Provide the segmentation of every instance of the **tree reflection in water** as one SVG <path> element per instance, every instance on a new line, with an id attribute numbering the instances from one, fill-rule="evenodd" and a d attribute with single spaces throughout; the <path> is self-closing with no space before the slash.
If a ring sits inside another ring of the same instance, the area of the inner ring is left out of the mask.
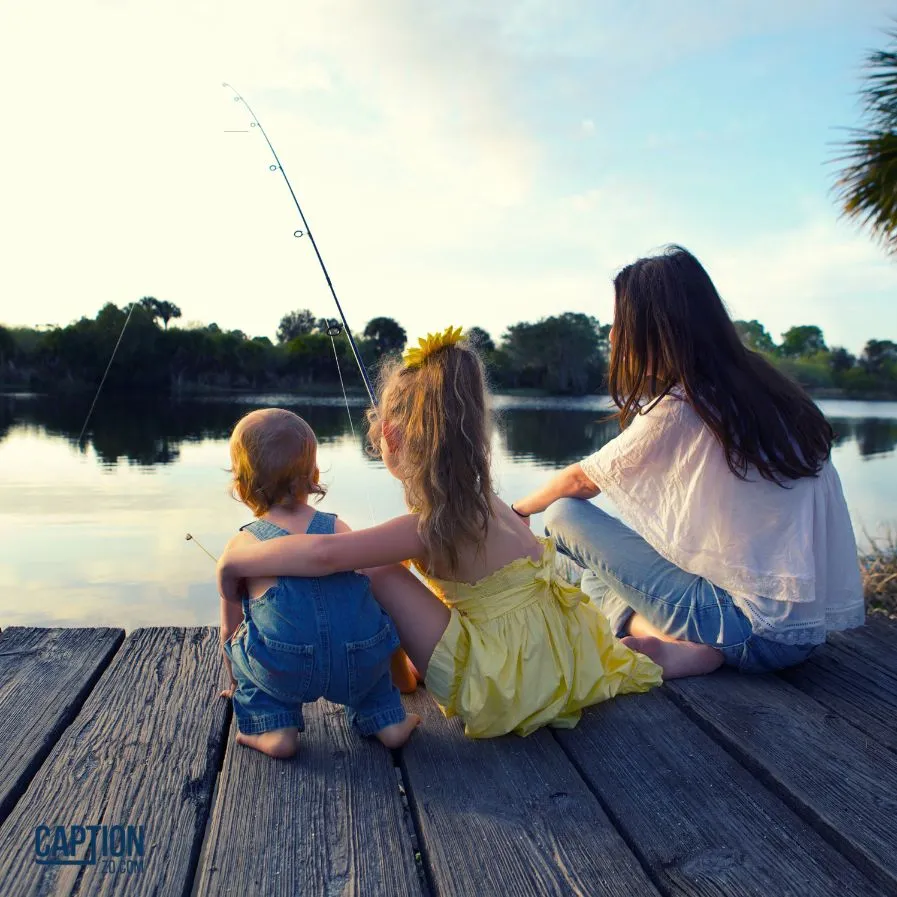
<path id="1" fill-rule="evenodd" d="M 341 399 L 315 399 L 280 395 L 174 400 L 103 396 L 92 416 L 82 451 L 90 444 L 103 464 L 114 465 L 122 459 L 131 464 L 149 467 L 177 462 L 182 444 L 207 440 L 226 440 L 237 420 L 250 410 L 270 404 L 287 407 L 309 420 L 322 445 L 350 437 L 349 419 Z M 567 465 L 599 449 L 620 432 L 616 420 L 606 412 L 592 410 L 515 408 L 505 407 L 499 414 L 500 440 L 511 458 L 533 462 L 548 467 Z M 4 396 L 0 398 L 0 442 L 18 428 L 34 428 L 48 435 L 76 443 L 89 405 L 90 397 Z M 862 457 L 869 458 L 892 452 L 897 446 L 897 418 L 836 418 L 831 419 L 840 446 L 855 440 Z M 361 450 L 366 430 L 363 404 L 352 407 L 356 436 Z"/>

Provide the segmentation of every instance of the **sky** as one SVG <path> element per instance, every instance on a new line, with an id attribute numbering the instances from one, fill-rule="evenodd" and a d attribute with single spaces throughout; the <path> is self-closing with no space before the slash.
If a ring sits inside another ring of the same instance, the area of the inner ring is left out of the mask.
<path id="1" fill-rule="evenodd" d="M 866 51 L 884 45 L 894 6 L 883 0 L 684 0 L 676 5 L 658 0 L 509 0 L 266 2 L 38 0 L 0 8 L 0 76 L 4 85 L 0 180 L 0 321 L 10 326 L 60 324 L 149 295 L 178 304 L 184 319 L 272 337 L 282 315 L 297 307 L 332 316 L 333 304 L 308 238 L 294 238 L 299 217 L 262 137 L 224 82 L 234 85 L 260 118 L 298 195 L 353 330 L 379 314 L 395 317 L 412 337 L 453 324 L 484 327 L 497 339 L 508 325 L 571 310 L 612 318 L 614 272 L 669 242 L 684 244 L 704 262 L 734 317 L 760 320 L 776 339 L 792 324 L 818 324 L 829 342 L 859 352 L 869 337 L 897 339 L 897 263 L 853 224 L 840 219 L 833 191 L 839 142 L 860 119 L 859 93 Z"/>

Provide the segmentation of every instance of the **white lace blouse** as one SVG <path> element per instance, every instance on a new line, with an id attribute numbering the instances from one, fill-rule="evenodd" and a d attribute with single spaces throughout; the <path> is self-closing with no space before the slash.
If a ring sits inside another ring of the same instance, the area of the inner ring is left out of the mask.
<path id="1" fill-rule="evenodd" d="M 676 394 L 666 396 L 648 412 L 638 415 L 624 432 L 580 463 L 584 472 L 613 502 L 626 522 L 670 562 L 728 591 L 750 620 L 755 633 L 771 640 L 797 644 L 822 643 L 827 630 L 852 628 L 864 624 L 864 606 L 855 539 L 838 474 L 829 460 L 816 478 L 802 478 L 781 487 L 749 471 L 747 482 L 738 478 L 728 468 L 722 445 L 687 402 Z"/>

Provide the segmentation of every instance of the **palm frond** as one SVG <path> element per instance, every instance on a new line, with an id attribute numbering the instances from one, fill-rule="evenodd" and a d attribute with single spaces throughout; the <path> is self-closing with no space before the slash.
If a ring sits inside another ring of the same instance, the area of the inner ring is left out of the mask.
<path id="1" fill-rule="evenodd" d="M 861 94 L 867 126 L 853 131 L 852 136 L 843 146 L 844 154 L 834 161 L 843 165 L 835 186 L 843 214 L 869 230 L 890 253 L 897 254 L 897 30 L 887 33 L 894 45 L 884 50 L 871 52 L 866 61 L 866 84 Z"/>

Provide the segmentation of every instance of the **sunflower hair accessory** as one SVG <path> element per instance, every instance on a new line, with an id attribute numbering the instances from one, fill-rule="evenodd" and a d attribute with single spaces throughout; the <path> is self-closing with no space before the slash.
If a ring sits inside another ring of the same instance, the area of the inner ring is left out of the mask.
<path id="1" fill-rule="evenodd" d="M 426 338 L 418 338 L 418 346 L 407 349 L 403 356 L 404 365 L 409 368 L 420 366 L 425 359 L 440 349 L 458 343 L 462 338 L 462 328 L 449 326 L 441 333 L 432 334 L 428 333 Z"/>

